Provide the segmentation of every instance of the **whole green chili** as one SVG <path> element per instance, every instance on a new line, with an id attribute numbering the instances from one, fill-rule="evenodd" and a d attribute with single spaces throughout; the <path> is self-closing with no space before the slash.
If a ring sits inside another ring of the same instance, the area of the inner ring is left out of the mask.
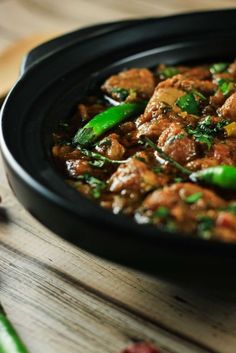
<path id="1" fill-rule="evenodd" d="M 206 169 L 200 170 L 191 174 L 189 178 L 193 181 L 204 181 L 204 182 L 209 184 L 218 186 L 227 189 L 231 189 L 236 190 L 236 168 L 232 166 L 226 165 L 221 165 L 219 166 L 211 167 Z"/>
<path id="2" fill-rule="evenodd" d="M 97 115 L 88 122 L 85 126 L 78 130 L 78 131 L 74 137 L 73 142 L 76 145 L 85 146 L 89 145 L 93 143 L 103 134 L 127 118 L 140 113 L 144 111 L 147 102 L 139 102 L 137 103 L 125 103 L 109 108 L 103 112 Z"/>
<path id="3" fill-rule="evenodd" d="M 0 304 L 0 352 L 3 353 L 28 353 L 28 351 L 17 334 L 15 330 L 10 322 L 7 317 L 6 314 Z"/>

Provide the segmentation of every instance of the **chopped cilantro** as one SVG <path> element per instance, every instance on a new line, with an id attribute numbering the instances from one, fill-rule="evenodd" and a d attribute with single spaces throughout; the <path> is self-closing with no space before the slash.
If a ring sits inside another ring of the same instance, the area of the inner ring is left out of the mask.
<path id="1" fill-rule="evenodd" d="M 97 143 L 97 145 L 102 146 L 106 146 L 110 147 L 111 145 L 111 140 L 108 138 L 106 138 L 102 140 Z"/>
<path id="2" fill-rule="evenodd" d="M 202 100 L 206 100 L 207 98 L 200 92 L 196 90 L 193 90 L 192 93 L 197 96 L 201 98 Z"/>
<path id="3" fill-rule="evenodd" d="M 104 161 L 100 160 L 95 160 L 87 162 L 92 166 L 94 167 L 101 168 L 104 166 Z"/>
<path id="4" fill-rule="evenodd" d="M 163 168 L 160 166 L 156 166 L 152 168 L 153 171 L 158 174 L 162 172 L 163 172 Z"/>
<path id="5" fill-rule="evenodd" d="M 199 216 L 198 219 L 198 232 L 201 237 L 205 239 L 209 239 L 210 238 L 212 234 L 212 230 L 214 226 L 215 223 L 213 219 L 207 216 Z"/>
<path id="6" fill-rule="evenodd" d="M 195 203 L 202 198 L 203 195 L 202 192 L 198 192 L 194 193 L 188 196 L 184 199 L 185 202 L 191 204 Z"/>
<path id="7" fill-rule="evenodd" d="M 123 101 L 128 97 L 130 93 L 129 90 L 123 89 L 124 88 L 115 87 L 113 88 L 112 88 L 111 92 L 116 94 L 121 101 Z"/>
<path id="8" fill-rule="evenodd" d="M 88 173 L 84 173 L 84 174 L 77 177 L 78 180 L 82 180 L 83 181 L 91 186 L 91 195 L 96 199 L 100 198 L 101 196 L 102 191 L 105 189 L 106 185 L 107 184 L 103 181 L 99 179 L 94 177 Z"/>
<path id="9" fill-rule="evenodd" d="M 190 128 L 192 127 L 187 127 L 186 130 L 189 134 L 193 136 L 197 142 L 203 143 L 207 145 L 208 149 L 210 149 L 214 141 L 214 137 L 222 130 L 224 126 L 228 124 L 228 121 L 225 119 L 221 119 L 218 123 L 214 123 L 211 116 L 207 116 L 202 120 L 200 121 L 195 129 Z"/>
<path id="10" fill-rule="evenodd" d="M 210 72 L 213 74 L 225 72 L 227 69 L 229 65 L 228 63 L 220 62 L 218 63 L 213 64 L 210 68 Z"/>
<path id="11" fill-rule="evenodd" d="M 177 140 L 183 139 L 183 138 L 187 136 L 183 133 L 180 133 L 174 136 L 171 136 L 171 137 L 167 139 L 166 143 L 169 144 L 170 144 Z"/>
<path id="12" fill-rule="evenodd" d="M 232 204 L 231 204 L 225 207 L 220 208 L 219 210 L 221 210 L 226 212 L 235 213 L 236 215 L 236 203 Z"/>
<path id="13" fill-rule="evenodd" d="M 135 156 L 135 160 L 136 159 L 144 163 L 146 163 L 146 162 L 145 158 L 139 156 Z"/>
<path id="14" fill-rule="evenodd" d="M 153 213 L 153 217 L 163 218 L 167 218 L 170 214 L 169 209 L 163 206 L 161 206 Z"/>
<path id="15" fill-rule="evenodd" d="M 181 108 L 182 111 L 185 111 L 190 114 L 199 115 L 200 113 L 200 109 L 199 104 L 197 101 L 193 92 L 189 92 L 182 96 L 177 99 L 176 104 L 177 106 Z"/>
<path id="16" fill-rule="evenodd" d="M 163 78 L 170 78 L 179 73 L 179 72 L 178 68 L 174 67 L 170 67 L 172 66 L 164 68 L 161 72 L 160 70 L 160 77 Z"/>
<path id="17" fill-rule="evenodd" d="M 177 177 L 173 180 L 177 183 L 183 182 L 183 178 L 179 177 Z"/>
<path id="18" fill-rule="evenodd" d="M 121 164 L 127 161 L 125 160 L 113 160 L 106 157 L 99 153 L 91 151 L 87 149 L 83 148 L 79 148 L 79 149 L 81 152 L 83 154 L 88 157 L 93 158 L 95 160 L 100 162 L 100 167 L 102 167 L 105 163 L 116 164 Z"/>
<path id="19" fill-rule="evenodd" d="M 220 92 L 222 92 L 224 96 L 227 96 L 234 87 L 234 82 L 232 80 L 224 79 L 220 79 L 219 81 L 218 79 L 218 84 Z"/>

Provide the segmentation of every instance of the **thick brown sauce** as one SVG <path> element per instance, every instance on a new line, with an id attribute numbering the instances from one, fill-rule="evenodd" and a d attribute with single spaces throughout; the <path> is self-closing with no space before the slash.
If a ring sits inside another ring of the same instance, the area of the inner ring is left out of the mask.
<path id="1" fill-rule="evenodd" d="M 80 192 L 116 214 L 122 213 L 134 218 L 139 223 L 147 223 L 160 226 L 172 231 L 178 231 L 207 239 L 220 239 L 226 241 L 236 241 L 236 196 L 234 191 L 227 191 L 204 184 L 197 184 L 192 182 L 169 163 L 158 155 L 151 147 L 140 143 L 142 136 L 147 136 L 170 157 L 191 171 L 195 171 L 213 166 L 224 165 L 236 166 L 236 62 L 229 64 L 205 65 L 194 67 L 167 67 L 161 64 L 153 71 L 144 68 L 127 70 L 110 77 L 104 82 L 98 95 L 86 99 L 78 104 L 77 112 L 67 122 L 60 125 L 53 135 L 54 143 L 52 153 L 58 169 L 64 174 L 66 181 Z M 134 102 L 144 100 L 148 102 L 145 111 L 141 115 L 125 121 L 102 136 L 89 150 L 100 154 L 114 161 L 126 160 L 119 164 L 102 162 L 92 157 L 87 156 L 71 144 L 72 139 L 78 129 L 85 125 L 92 117 L 108 108 L 110 104 L 104 95 L 117 101 Z M 190 103 L 190 112 L 178 103 L 181 97 L 191 93 L 195 103 L 194 108 Z"/>

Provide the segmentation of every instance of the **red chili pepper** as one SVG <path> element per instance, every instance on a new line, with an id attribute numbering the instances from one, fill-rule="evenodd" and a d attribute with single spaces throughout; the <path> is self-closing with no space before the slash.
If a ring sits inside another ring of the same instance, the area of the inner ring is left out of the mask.
<path id="1" fill-rule="evenodd" d="M 155 347 L 148 343 L 143 342 L 139 342 L 141 343 L 138 343 L 131 345 L 121 352 L 122 353 L 161 353 L 160 351 L 155 348 Z"/>

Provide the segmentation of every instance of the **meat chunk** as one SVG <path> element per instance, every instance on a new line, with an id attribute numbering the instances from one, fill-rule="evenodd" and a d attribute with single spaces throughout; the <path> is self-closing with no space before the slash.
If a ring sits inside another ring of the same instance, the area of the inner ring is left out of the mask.
<path id="1" fill-rule="evenodd" d="M 173 87 L 166 87 L 160 88 L 160 84 L 159 84 L 149 102 L 145 110 L 144 115 L 144 116 L 148 116 L 149 114 L 152 118 L 156 117 L 163 112 L 163 107 L 164 109 L 166 105 L 167 106 L 173 107 L 173 106 L 178 98 L 182 96 L 185 93 L 181 90 L 177 89 Z"/>
<path id="2" fill-rule="evenodd" d="M 91 119 L 91 118 L 105 110 L 105 108 L 103 105 L 96 103 L 92 104 L 86 104 L 88 105 L 83 104 L 79 104 L 77 108 L 77 114 L 78 118 L 85 122 Z"/>
<path id="3" fill-rule="evenodd" d="M 122 159 L 125 153 L 125 149 L 123 145 L 119 142 L 119 137 L 117 134 L 113 133 L 114 134 L 111 134 L 105 138 L 96 146 L 96 150 L 100 153 L 112 160 L 118 160 Z"/>
<path id="4" fill-rule="evenodd" d="M 235 242 L 236 238 L 236 215 L 234 214 L 229 213 L 225 212 L 220 212 L 218 215 L 216 222 L 217 227 L 216 230 L 216 235 L 221 239 L 227 242 Z"/>
<path id="5" fill-rule="evenodd" d="M 191 183 L 180 183 L 165 187 L 161 190 L 156 190 L 147 196 L 137 214 L 142 216 L 136 219 L 146 222 L 145 217 L 153 220 L 154 223 L 160 224 L 161 220 L 157 217 L 155 219 L 155 212 L 161 208 L 167 209 L 169 213 L 167 218 L 170 220 L 178 227 L 185 232 L 192 232 L 197 231 L 201 217 L 209 217 L 210 221 L 212 220 L 212 226 L 214 225 L 215 219 L 215 209 L 225 206 L 225 201 L 216 195 L 214 192 Z M 196 199 L 193 203 L 189 203 L 188 199 L 192 195 L 197 195 Z"/>
<path id="6" fill-rule="evenodd" d="M 181 72 L 183 73 L 185 77 L 192 78 L 196 78 L 199 80 L 205 80 L 210 79 L 211 75 L 210 71 L 208 66 L 198 66 L 196 67 L 190 68 L 186 67 L 185 72 Z"/>
<path id="7" fill-rule="evenodd" d="M 231 138 L 233 139 L 225 139 L 224 142 L 216 142 L 212 147 L 210 151 L 202 158 L 198 158 L 188 163 L 187 166 L 190 170 L 194 170 L 205 169 L 211 167 L 213 167 L 219 165 L 236 165 L 236 138 Z"/>
<path id="8" fill-rule="evenodd" d="M 217 91 L 214 95 L 210 97 L 209 102 L 210 106 L 216 109 L 223 105 L 225 101 L 225 97 L 221 91 Z"/>
<path id="9" fill-rule="evenodd" d="M 228 98 L 227 99 L 223 105 L 218 111 L 220 115 L 227 119 L 229 119 L 232 121 L 236 121 L 236 93 L 234 93 Z"/>
<path id="10" fill-rule="evenodd" d="M 78 159 L 80 156 L 81 158 L 81 152 L 77 149 L 73 148 L 72 146 L 64 145 L 54 145 L 52 149 L 52 153 L 56 161 L 59 161 L 63 162 L 69 159 Z"/>
<path id="11" fill-rule="evenodd" d="M 196 148 L 196 144 L 194 140 L 190 138 L 180 124 L 176 123 L 172 123 L 160 136 L 158 142 L 158 146 L 167 154 L 181 164 L 185 164 L 195 157 L 197 153 Z"/>
<path id="12" fill-rule="evenodd" d="M 115 173 L 111 177 L 109 181 L 109 185 L 110 191 L 115 192 L 121 192 L 122 190 L 135 191 L 141 193 L 145 193 L 160 185 L 163 185 L 166 181 L 166 179 L 158 175 L 154 172 L 148 168 L 147 164 L 139 160 L 135 157 L 130 158 L 128 162 L 120 165 Z"/>
<path id="13" fill-rule="evenodd" d="M 200 80 L 192 77 L 188 78 L 187 78 L 183 75 L 180 74 L 173 77 L 162 82 L 158 85 L 159 88 L 174 87 L 181 90 L 186 91 L 198 90 L 199 91 L 204 94 L 209 95 L 213 93 L 217 90 L 217 85 L 211 81 L 207 80 Z"/>
<path id="14" fill-rule="evenodd" d="M 211 167 L 213 167 L 219 165 L 219 161 L 216 159 L 212 157 L 202 157 L 204 158 L 199 158 L 195 159 L 192 161 L 188 163 L 187 163 L 186 167 L 190 170 L 192 171 L 196 171 L 201 169 L 205 169 Z"/>
<path id="15" fill-rule="evenodd" d="M 236 159 L 235 153 L 236 149 L 232 150 L 229 145 L 228 145 L 225 143 L 216 143 L 213 147 L 213 156 L 218 162 L 218 164 L 224 165 L 222 164 L 233 165 L 234 163 L 233 157 L 234 158 Z"/>
<path id="16" fill-rule="evenodd" d="M 79 175 L 81 175 L 85 173 L 91 173 L 92 171 L 92 169 L 87 160 L 76 159 L 74 160 L 67 160 L 66 163 L 66 169 L 69 176 L 75 177 Z"/>
<path id="17" fill-rule="evenodd" d="M 138 97 L 145 99 L 150 98 L 154 91 L 156 83 L 154 76 L 150 70 L 142 68 L 141 69 L 135 68 L 120 73 L 116 75 L 114 75 L 107 79 L 102 87 L 102 90 L 115 99 L 120 101 L 120 97 L 116 89 L 133 90 L 137 93 Z"/>
<path id="18" fill-rule="evenodd" d="M 180 183 L 165 187 L 161 190 L 156 190 L 152 193 L 145 199 L 143 204 L 144 208 L 154 210 L 161 206 L 165 206 L 171 210 L 171 212 L 175 213 L 174 208 L 178 206 L 184 207 L 185 212 L 190 212 L 190 208 L 189 204 L 185 201 L 187 197 L 193 194 L 201 192 L 202 196 L 197 202 L 193 204 L 193 209 L 205 210 L 211 208 L 219 208 L 225 206 L 225 201 L 216 195 L 214 192 L 191 183 Z M 183 215 L 185 218 L 187 213 L 183 213 Z"/>
<path id="19" fill-rule="evenodd" d="M 233 63 L 229 65 L 228 70 L 230 72 L 234 79 L 236 79 L 236 61 L 233 62 Z"/>
<path id="20" fill-rule="evenodd" d="M 157 138 L 161 135 L 164 130 L 168 128 L 168 127 L 171 123 L 171 120 L 163 116 L 159 116 L 161 117 L 153 119 L 149 122 L 147 122 L 143 124 L 138 127 L 138 132 L 137 137 L 139 138 L 143 135 L 153 138 Z"/>

